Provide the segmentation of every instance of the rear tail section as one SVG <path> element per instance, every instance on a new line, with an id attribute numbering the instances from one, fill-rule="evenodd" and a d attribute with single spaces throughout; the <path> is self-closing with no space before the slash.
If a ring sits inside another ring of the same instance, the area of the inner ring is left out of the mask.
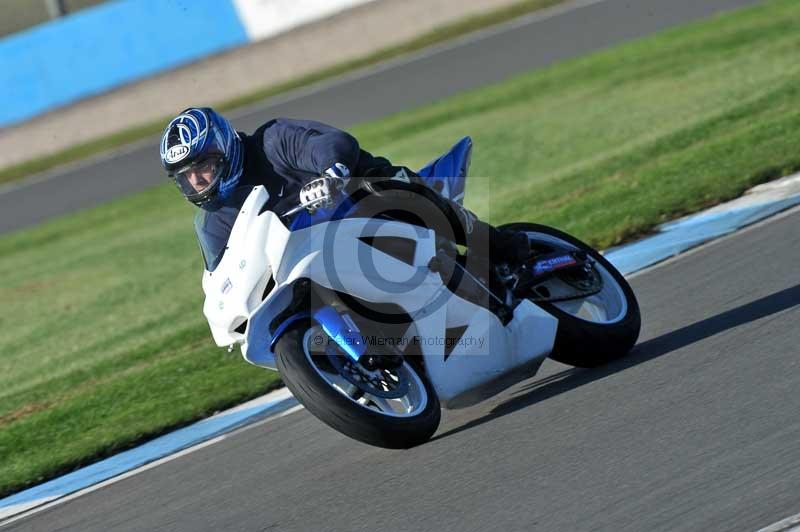
<path id="1" fill-rule="evenodd" d="M 446 153 L 417 172 L 425 181 L 427 185 L 437 191 L 443 196 L 462 205 L 463 203 L 466 177 L 469 169 L 473 144 L 471 137 L 464 137 Z"/>

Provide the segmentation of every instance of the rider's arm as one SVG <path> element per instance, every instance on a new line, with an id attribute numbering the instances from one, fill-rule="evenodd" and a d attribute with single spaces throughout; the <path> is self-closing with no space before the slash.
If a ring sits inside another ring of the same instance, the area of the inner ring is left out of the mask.
<path id="1" fill-rule="evenodd" d="M 267 129 L 264 139 L 264 149 L 270 159 L 278 163 L 276 169 L 281 173 L 287 173 L 302 185 L 334 168 L 341 173 L 341 166 L 346 168 L 349 175 L 358 165 L 360 150 L 356 139 L 344 131 L 322 123 L 304 120 L 278 119 Z"/>

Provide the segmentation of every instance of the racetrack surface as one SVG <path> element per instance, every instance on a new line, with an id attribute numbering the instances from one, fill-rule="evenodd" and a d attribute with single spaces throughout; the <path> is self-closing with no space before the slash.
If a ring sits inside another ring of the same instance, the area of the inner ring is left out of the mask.
<path id="1" fill-rule="evenodd" d="M 249 132 L 268 119 L 278 116 L 313 118 L 343 127 L 406 110 L 472 88 L 499 81 L 520 72 L 542 67 L 557 61 L 577 56 L 674 25 L 725 10 L 755 4 L 756 0 L 576 0 L 516 21 L 407 58 L 397 60 L 259 104 L 231 115 L 237 128 Z M 157 139 L 150 139 L 113 154 L 37 176 L 27 182 L 0 188 L 0 234 L 33 225 L 49 218 L 105 202 L 163 182 L 164 174 L 158 163 Z"/>
<path id="2" fill-rule="evenodd" d="M 800 244 L 800 209 L 728 237 L 635 277 L 632 283 L 641 303 L 644 328 L 638 347 L 628 357 L 601 369 L 579 370 L 548 361 L 540 375 L 479 406 L 446 414 L 435 440 L 409 451 L 382 450 L 354 442 L 324 426 L 304 410 L 232 435 L 227 439 L 10 525 L 6 530 L 154 530 L 195 531 L 240 530 L 444 531 L 531 530 L 705 530 L 757 530 L 800 510 L 800 396 L 796 392 L 800 383 L 800 279 L 797 272 Z"/>
<path id="3" fill-rule="evenodd" d="M 466 530 L 755 530 L 800 511 L 800 437 L 798 382 L 800 280 L 797 274 L 800 212 L 731 237 L 633 279 L 633 284 L 642 304 L 644 328 L 640 344 L 632 356 L 601 370 L 576 370 L 548 361 L 539 376 L 489 402 L 466 411 L 447 412 L 435 441 L 411 451 L 387 451 L 368 447 L 338 435 L 303 411 L 233 435 L 228 439 L 11 525 L 7 530 Z M 145 186 L 142 176 L 160 183 L 154 146 L 142 146 L 120 157 L 87 166 L 72 174 L 72 186 L 49 181 L 32 205 L 58 200 L 57 210 L 25 224 L 103 201 Z M 386 108 L 360 84 L 373 88 L 392 79 L 392 70 L 378 71 L 358 84 L 336 84 L 316 94 L 244 113 L 236 125 L 246 131 L 272 115 L 314 116 L 342 125 L 380 116 Z M 441 54 L 400 66 L 399 71 L 431 76 L 431 98 L 451 91 L 448 79 L 438 80 L 430 63 Z M 5 219 L 25 215 L 26 195 L 7 204 L 7 198 L 34 187 L 0 195 L 0 232 L 8 230 Z M 667 3 L 671 11 L 690 1 L 645 0 L 629 3 L 609 0 L 601 4 L 626 13 Z M 426 101 L 417 81 L 406 85 L 397 104 L 406 108 Z M 605 17 L 603 10 L 582 14 L 592 25 Z M 368 104 L 362 116 L 352 107 L 361 95 Z M 753 2 L 706 2 L 726 8 Z M 96 179 L 103 187 L 91 188 L 81 179 Z M 152 164 L 140 166 L 145 154 Z"/>

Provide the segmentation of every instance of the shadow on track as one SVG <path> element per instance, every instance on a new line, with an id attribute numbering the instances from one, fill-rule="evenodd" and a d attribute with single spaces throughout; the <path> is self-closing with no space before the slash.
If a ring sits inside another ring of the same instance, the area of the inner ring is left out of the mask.
<path id="1" fill-rule="evenodd" d="M 572 368 L 531 383 L 517 392 L 514 397 L 492 409 L 491 413 L 434 437 L 431 441 L 451 436 L 495 419 L 512 413 L 576 388 L 670 353 L 720 333 L 800 305 L 800 284 L 794 286 L 739 307 L 697 322 L 677 330 L 638 344 L 629 355 L 600 368 L 590 369 Z"/>

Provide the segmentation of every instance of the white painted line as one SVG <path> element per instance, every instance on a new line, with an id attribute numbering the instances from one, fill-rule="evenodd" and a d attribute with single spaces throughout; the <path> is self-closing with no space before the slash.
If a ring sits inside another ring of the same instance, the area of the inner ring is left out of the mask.
<path id="1" fill-rule="evenodd" d="M 787 518 L 765 528 L 760 529 L 758 532 L 796 532 L 800 531 L 800 513 Z"/>

